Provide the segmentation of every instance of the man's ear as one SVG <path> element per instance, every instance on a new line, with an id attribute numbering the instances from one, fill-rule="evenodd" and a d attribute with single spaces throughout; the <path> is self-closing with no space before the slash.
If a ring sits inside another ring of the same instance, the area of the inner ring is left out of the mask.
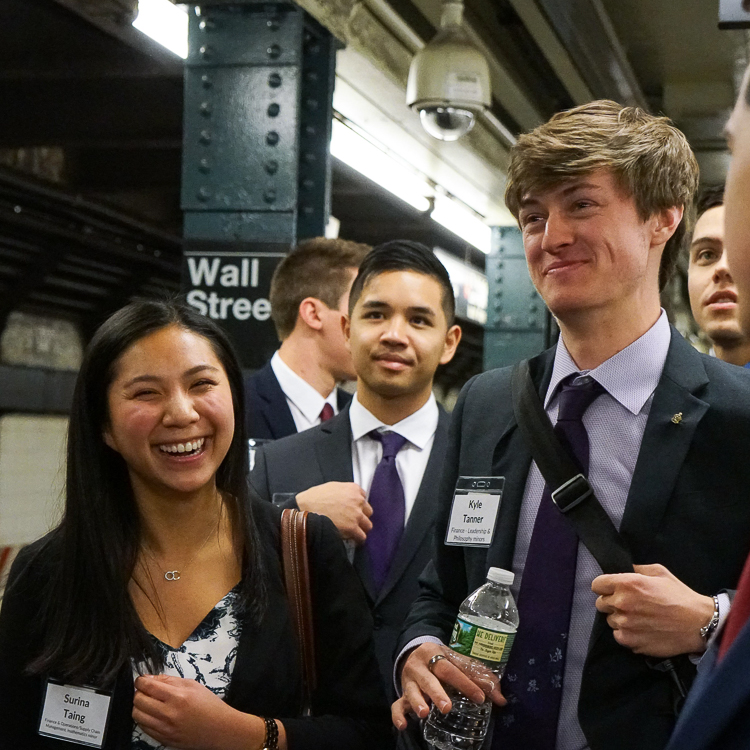
<path id="1" fill-rule="evenodd" d="M 351 353 L 351 344 L 350 340 L 351 330 L 351 323 L 349 315 L 343 315 L 341 322 L 346 347 Z"/>
<path id="2" fill-rule="evenodd" d="M 681 205 L 659 210 L 652 218 L 654 222 L 653 224 L 652 245 L 664 245 L 673 235 L 680 223 L 683 217 L 684 209 Z"/>
<path id="3" fill-rule="evenodd" d="M 298 310 L 298 317 L 305 325 L 314 330 L 319 330 L 323 327 L 322 310 L 324 303 L 319 299 L 312 297 L 306 297 L 300 304 Z"/>
<path id="4" fill-rule="evenodd" d="M 441 364 L 446 364 L 452 360 L 462 336 L 462 330 L 459 325 L 453 325 L 448 330 L 446 334 L 444 349 L 439 362 Z"/>

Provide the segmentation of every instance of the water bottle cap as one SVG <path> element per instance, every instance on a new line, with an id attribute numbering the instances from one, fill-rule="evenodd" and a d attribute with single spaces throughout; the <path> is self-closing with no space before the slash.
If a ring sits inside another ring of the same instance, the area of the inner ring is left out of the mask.
<path id="1" fill-rule="evenodd" d="M 490 567 L 487 575 L 487 579 L 495 583 L 509 586 L 513 584 L 514 578 L 514 573 L 497 567 Z"/>

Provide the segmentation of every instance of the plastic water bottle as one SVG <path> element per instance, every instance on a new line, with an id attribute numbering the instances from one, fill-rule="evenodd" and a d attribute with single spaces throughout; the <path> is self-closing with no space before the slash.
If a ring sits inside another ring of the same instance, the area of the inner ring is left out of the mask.
<path id="1" fill-rule="evenodd" d="M 500 677 L 504 672 L 519 623 L 518 610 L 509 588 L 514 579 L 514 573 L 495 567 L 488 570 L 487 582 L 467 597 L 460 607 L 449 645 L 456 652 L 478 660 Z M 440 750 L 478 750 L 482 745 L 488 729 L 492 705 L 490 699 L 486 698 L 483 704 L 476 704 L 448 685 L 444 687 L 453 704 L 449 714 L 442 714 L 436 706 L 432 706 L 424 727 L 424 740 Z"/>

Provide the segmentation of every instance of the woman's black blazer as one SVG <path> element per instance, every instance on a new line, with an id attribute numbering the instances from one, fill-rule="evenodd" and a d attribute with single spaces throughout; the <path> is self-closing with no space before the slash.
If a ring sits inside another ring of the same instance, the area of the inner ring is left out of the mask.
<path id="1" fill-rule="evenodd" d="M 261 626 L 247 618 L 243 625 L 235 667 L 225 700 L 232 706 L 247 713 L 280 719 L 284 723 L 290 750 L 379 750 L 393 746 L 388 713 L 372 643 L 372 624 L 368 606 L 356 574 L 348 562 L 338 532 L 326 517 L 310 515 L 308 527 L 318 682 L 313 698 L 313 717 L 300 718 L 301 684 L 298 653 L 282 579 L 279 537 L 280 511 L 269 504 L 257 502 L 252 507 L 263 543 L 269 574 L 269 606 Z M 40 737 L 37 733 L 45 680 L 25 673 L 26 664 L 39 652 L 40 640 L 35 627 L 41 603 L 39 595 L 51 566 L 55 564 L 47 537 L 21 550 L 12 567 L 0 616 L 0 750 L 58 750 L 75 747 L 71 743 Z M 128 664 L 122 668 L 116 684 L 104 750 L 129 750 L 132 730 L 133 677 Z"/>

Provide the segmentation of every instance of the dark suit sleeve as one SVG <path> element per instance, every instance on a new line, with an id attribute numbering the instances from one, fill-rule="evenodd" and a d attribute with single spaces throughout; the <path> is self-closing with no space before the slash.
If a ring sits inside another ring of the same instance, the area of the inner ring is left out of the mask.
<path id="1" fill-rule="evenodd" d="M 325 748 L 344 748 L 348 750 L 387 750 L 394 745 L 389 710 L 383 691 L 372 639 L 372 620 L 363 589 L 352 566 L 348 563 L 343 544 L 330 519 L 311 514 L 309 526 L 310 538 L 309 543 L 318 684 L 313 697 L 313 718 L 281 718 L 288 736 L 289 750 L 321 750 Z"/>
<path id="2" fill-rule="evenodd" d="M 268 464 L 268 458 L 263 446 L 260 446 L 256 449 L 254 466 L 251 472 L 249 479 L 251 487 L 259 498 L 268 502 L 274 501 L 274 494 L 270 485 L 270 478 Z M 278 502 L 279 498 L 276 498 L 278 507 L 285 509 L 299 509 L 297 505 L 295 493 L 283 493 L 284 499 L 282 502 Z"/>
<path id="3" fill-rule="evenodd" d="M 452 630 L 459 606 L 469 592 L 463 551 L 461 547 L 447 546 L 443 543 L 447 529 L 455 486 L 458 477 L 463 435 L 463 418 L 468 395 L 475 380 L 471 379 L 462 390 L 452 414 L 443 472 L 437 499 L 438 507 L 434 532 L 432 558 L 420 578 L 420 594 L 410 609 L 396 650 L 397 656 L 413 638 L 429 635 L 446 642 Z"/>
<path id="4" fill-rule="evenodd" d="M 33 561 L 33 548 L 27 547 L 19 552 L 11 568 L 0 614 L 0 747 L 30 750 L 49 746 L 53 742 L 37 736 L 37 728 L 41 706 L 42 683 L 39 677 L 27 675 L 25 671 L 29 661 L 39 654 L 40 641 L 34 625 L 39 622 L 39 593 L 43 587 L 43 580 Z"/>

